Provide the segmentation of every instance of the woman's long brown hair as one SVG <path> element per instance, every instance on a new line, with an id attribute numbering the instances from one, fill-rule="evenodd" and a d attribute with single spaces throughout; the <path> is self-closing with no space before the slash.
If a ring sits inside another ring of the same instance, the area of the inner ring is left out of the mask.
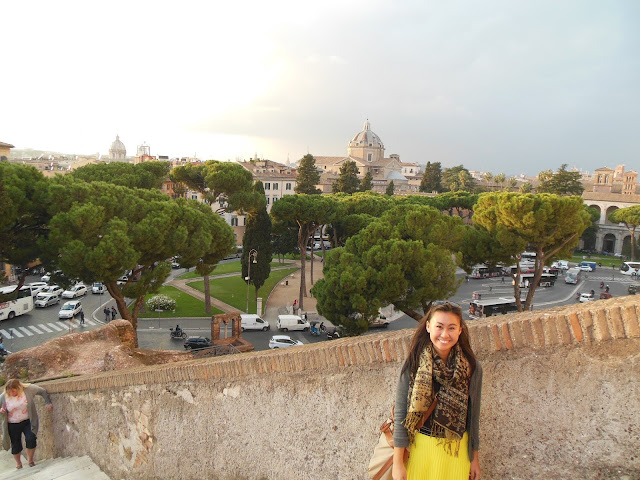
<path id="1" fill-rule="evenodd" d="M 462 310 L 460 306 L 449 302 L 443 302 L 445 303 L 433 304 L 425 316 L 420 321 L 416 329 L 412 339 L 409 354 L 402 368 L 402 374 L 407 370 L 413 375 L 417 369 L 421 353 L 431 342 L 430 336 L 426 329 L 426 325 L 435 312 L 443 312 L 452 313 L 458 317 L 462 331 L 458 341 L 464 354 L 471 364 L 472 372 L 475 371 L 476 363 L 476 358 L 473 352 L 470 344 L 468 328 L 462 317 Z"/>

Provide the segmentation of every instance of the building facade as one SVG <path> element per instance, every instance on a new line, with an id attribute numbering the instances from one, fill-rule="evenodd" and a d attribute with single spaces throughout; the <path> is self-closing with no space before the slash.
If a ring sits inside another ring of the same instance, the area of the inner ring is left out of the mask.
<path id="1" fill-rule="evenodd" d="M 625 171 L 625 165 L 619 165 L 614 169 L 603 167 L 596 170 L 591 178 L 591 188 L 585 191 L 582 196 L 586 205 L 599 210 L 600 218 L 598 224 L 599 228 L 593 243 L 588 244 L 581 240 L 581 248 L 617 255 L 623 254 L 623 247 L 631 244 L 631 234 L 624 224 L 613 223 L 609 219 L 609 215 L 616 210 L 640 204 L 640 191 L 638 187 L 638 173 L 634 171 Z"/>
<path id="2" fill-rule="evenodd" d="M 333 184 L 339 175 L 340 169 L 345 162 L 350 161 L 354 162 L 358 169 L 358 176 L 361 180 L 367 173 L 371 173 L 373 181 L 373 191 L 384 193 L 389 183 L 393 180 L 395 193 L 402 194 L 417 192 L 422 176 L 420 164 L 401 162 L 399 154 L 392 154 L 385 158 L 385 147 L 379 136 L 372 131 L 370 123 L 366 121 L 361 131 L 357 133 L 347 145 L 347 156 L 332 157 L 328 156 L 314 156 L 316 166 L 321 172 L 321 183 L 318 187 L 325 193 L 330 193 Z"/>
<path id="3" fill-rule="evenodd" d="M 109 160 L 125 160 L 126 156 L 126 150 L 125 146 L 119 138 L 117 134 L 115 141 L 111 145 L 109 149 Z"/>

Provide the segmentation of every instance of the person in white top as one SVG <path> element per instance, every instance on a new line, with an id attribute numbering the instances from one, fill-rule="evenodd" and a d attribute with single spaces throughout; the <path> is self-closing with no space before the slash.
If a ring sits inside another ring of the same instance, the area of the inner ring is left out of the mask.
<path id="1" fill-rule="evenodd" d="M 22 469 L 21 453 L 23 449 L 22 438 L 24 434 L 27 453 L 27 459 L 30 466 L 35 466 L 34 457 L 36 444 L 36 436 L 38 429 L 38 417 L 34 401 L 36 394 L 43 397 L 48 411 L 52 411 L 52 404 L 48 394 L 44 388 L 30 384 L 23 384 L 17 379 L 10 379 L 5 386 L 5 392 L 0 395 L 0 413 L 3 418 L 3 449 L 8 450 L 10 441 L 11 451 L 15 460 L 17 469 Z"/>

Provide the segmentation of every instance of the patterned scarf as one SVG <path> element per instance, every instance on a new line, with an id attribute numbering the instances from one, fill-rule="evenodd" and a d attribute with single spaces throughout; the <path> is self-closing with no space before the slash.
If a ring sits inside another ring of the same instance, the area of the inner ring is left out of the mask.
<path id="1" fill-rule="evenodd" d="M 429 408 L 435 397 L 433 378 L 441 385 L 437 395 L 438 401 L 435 409 L 431 416 L 433 436 L 438 438 L 438 444 L 442 444 L 448 454 L 457 457 L 461 439 L 466 429 L 466 421 L 471 371 L 471 366 L 458 343 L 450 352 L 446 364 L 439 356 L 430 342 L 420 356 L 418 367 L 410 382 L 408 398 L 408 408 L 407 415 L 403 423 L 408 432 L 410 443 L 412 443 L 423 415 Z"/>

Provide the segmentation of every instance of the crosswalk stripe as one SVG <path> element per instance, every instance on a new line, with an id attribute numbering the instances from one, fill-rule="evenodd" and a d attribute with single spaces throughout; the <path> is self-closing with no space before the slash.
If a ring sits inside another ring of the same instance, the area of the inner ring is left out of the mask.
<path id="1" fill-rule="evenodd" d="M 29 336 L 33 336 L 34 334 L 29 330 L 25 327 L 18 327 L 18 328 Z"/>
<path id="2" fill-rule="evenodd" d="M 62 331 L 62 330 L 57 324 L 53 323 L 49 323 L 46 325 L 48 325 L 52 328 L 57 331 Z"/>
<path id="3" fill-rule="evenodd" d="M 87 319 L 85 319 L 85 322 L 89 324 L 90 325 L 96 326 L 95 325 L 97 324 L 91 320 Z"/>
<path id="4" fill-rule="evenodd" d="M 11 333 L 14 337 L 23 338 L 25 335 L 22 334 L 14 328 L 12 328 L 10 329 Z"/>
<path id="5" fill-rule="evenodd" d="M 49 333 L 53 333 L 53 330 L 52 330 L 48 327 L 43 324 L 39 324 L 38 327 L 45 331 Z"/>
<path id="6" fill-rule="evenodd" d="M 63 329 L 61 330 L 68 330 L 69 327 L 67 323 L 60 321 L 59 321 L 55 323 Z"/>
<path id="7" fill-rule="evenodd" d="M 35 332 L 37 334 L 43 334 L 43 332 L 39 330 L 36 326 L 28 326 L 28 328 L 29 328 Z"/>
<path id="8" fill-rule="evenodd" d="M 7 339 L 11 339 L 12 337 L 12 335 L 6 330 L 2 329 L 0 332 L 3 336 L 3 337 Z"/>

